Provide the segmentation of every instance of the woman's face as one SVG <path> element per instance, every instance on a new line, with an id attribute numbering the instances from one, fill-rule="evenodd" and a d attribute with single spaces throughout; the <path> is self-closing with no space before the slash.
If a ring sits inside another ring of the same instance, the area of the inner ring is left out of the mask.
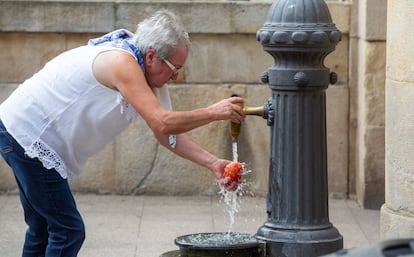
<path id="1" fill-rule="evenodd" d="M 161 87 L 170 80 L 176 80 L 178 76 L 178 70 L 182 68 L 184 65 L 188 55 L 188 49 L 184 43 L 181 43 L 176 49 L 173 54 L 168 57 L 164 59 L 159 59 L 156 55 L 156 50 L 150 49 L 145 56 L 145 76 L 148 83 L 151 88 L 159 88 Z"/>

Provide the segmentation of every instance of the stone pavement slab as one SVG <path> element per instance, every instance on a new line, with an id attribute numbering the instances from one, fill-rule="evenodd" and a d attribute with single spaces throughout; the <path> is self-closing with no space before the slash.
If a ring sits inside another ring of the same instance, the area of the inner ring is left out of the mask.
<path id="1" fill-rule="evenodd" d="M 239 210 L 236 214 L 233 226 L 230 229 L 230 220 L 227 207 L 219 196 L 124 196 L 76 194 L 75 197 L 86 226 L 86 239 L 78 257 L 158 257 L 163 253 L 178 249 L 173 240 L 179 236 L 196 233 L 230 231 L 253 233 L 266 221 L 265 204 L 265 199 L 261 197 L 245 197 L 239 198 Z M 348 249 L 379 242 L 379 211 L 361 209 L 353 200 L 344 200 L 330 199 L 330 220 L 339 231 L 344 238 L 344 248 Z M 21 256 L 21 246 L 23 242 L 25 227 L 23 215 L 17 193 L 7 195 L 0 195 L 0 257 L 16 257 Z"/>

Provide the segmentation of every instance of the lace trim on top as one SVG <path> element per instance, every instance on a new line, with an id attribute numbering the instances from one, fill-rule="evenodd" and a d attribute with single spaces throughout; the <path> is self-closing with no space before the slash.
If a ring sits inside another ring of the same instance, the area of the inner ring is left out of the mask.
<path id="1" fill-rule="evenodd" d="M 39 140 L 32 143 L 29 148 L 26 152 L 27 155 L 32 158 L 38 158 L 42 163 L 45 168 L 50 169 L 55 169 L 62 177 L 66 179 L 67 177 L 66 168 L 64 163 L 56 152 L 55 152 L 46 144 L 40 140 Z"/>

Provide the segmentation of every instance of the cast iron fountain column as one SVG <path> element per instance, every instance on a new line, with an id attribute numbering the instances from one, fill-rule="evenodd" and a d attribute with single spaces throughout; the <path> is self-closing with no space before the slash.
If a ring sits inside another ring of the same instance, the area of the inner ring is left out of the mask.
<path id="1" fill-rule="evenodd" d="M 273 2 L 264 26 L 257 33 L 257 38 L 263 46 L 264 50 L 274 57 L 274 65 L 261 75 L 264 82 L 268 83 L 273 93 L 270 102 L 271 110 L 268 120 L 271 131 L 270 160 L 268 198 L 268 219 L 257 233 L 257 238 L 266 242 L 267 248 L 267 256 L 278 257 L 314 257 L 340 250 L 343 246 L 343 239 L 336 228 L 329 222 L 328 203 L 326 124 L 326 96 L 325 91 L 330 83 L 336 83 L 336 75 L 323 65 L 325 57 L 334 50 L 336 45 L 341 39 L 341 33 L 333 23 L 326 3 L 322 0 L 280 0 Z"/>

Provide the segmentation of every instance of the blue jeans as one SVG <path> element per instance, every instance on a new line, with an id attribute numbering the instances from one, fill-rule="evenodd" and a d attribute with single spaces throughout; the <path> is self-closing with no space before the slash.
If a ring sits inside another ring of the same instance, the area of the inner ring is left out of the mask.
<path id="1" fill-rule="evenodd" d="M 25 221 L 28 226 L 26 233 L 22 257 L 76 257 L 85 239 L 85 233 L 84 224 L 80 215 L 77 209 L 75 201 L 69 187 L 68 181 L 60 176 L 56 170 L 51 170 L 44 168 L 41 162 L 36 158 L 30 158 L 26 156 L 24 150 L 7 131 L 0 120 L 0 152 L 4 159 L 12 169 L 19 188 L 21 202 L 24 212 Z"/>

